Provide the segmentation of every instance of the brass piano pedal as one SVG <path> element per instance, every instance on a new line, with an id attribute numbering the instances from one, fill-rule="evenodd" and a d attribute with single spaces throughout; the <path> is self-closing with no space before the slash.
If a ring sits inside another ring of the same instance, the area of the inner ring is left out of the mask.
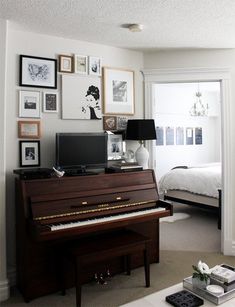
<path id="1" fill-rule="evenodd" d="M 104 277 L 102 273 L 101 273 L 99 277 L 99 282 L 102 286 L 103 285 L 107 284 L 107 282 Z"/>
<path id="2" fill-rule="evenodd" d="M 96 272 L 94 275 L 94 281 L 98 284 L 99 284 L 99 280 L 98 275 Z"/>
<path id="3" fill-rule="evenodd" d="M 107 280 L 111 280 L 112 276 L 109 269 L 107 269 L 105 276 L 105 277 Z"/>

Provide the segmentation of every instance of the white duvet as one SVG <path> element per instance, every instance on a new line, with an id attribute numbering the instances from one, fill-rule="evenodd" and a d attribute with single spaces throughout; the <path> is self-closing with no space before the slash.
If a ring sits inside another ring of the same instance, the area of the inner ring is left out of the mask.
<path id="1" fill-rule="evenodd" d="M 210 163 L 212 164 L 207 164 L 196 166 L 189 167 L 185 169 L 181 168 L 177 168 L 170 171 L 163 176 L 161 178 L 159 182 L 159 192 L 164 193 L 168 190 L 181 190 L 212 197 L 218 198 L 218 189 L 221 189 L 221 163 Z"/>

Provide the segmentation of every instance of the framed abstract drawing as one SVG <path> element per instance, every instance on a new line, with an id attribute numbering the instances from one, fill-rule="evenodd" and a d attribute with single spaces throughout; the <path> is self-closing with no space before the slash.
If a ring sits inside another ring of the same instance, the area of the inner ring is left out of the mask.
<path id="1" fill-rule="evenodd" d="M 57 113 L 58 111 L 58 93 L 54 92 L 44 92 L 43 95 L 43 112 L 53 113 Z"/>
<path id="2" fill-rule="evenodd" d="M 53 88 L 57 88 L 57 60 L 55 59 L 38 57 L 25 55 L 20 55 L 20 68 L 19 85 L 22 86 L 32 87 Z"/>
<path id="3" fill-rule="evenodd" d="M 113 114 L 134 115 L 134 71 L 130 70 L 112 68 L 104 67 L 103 72 L 104 97 L 104 114 Z"/>

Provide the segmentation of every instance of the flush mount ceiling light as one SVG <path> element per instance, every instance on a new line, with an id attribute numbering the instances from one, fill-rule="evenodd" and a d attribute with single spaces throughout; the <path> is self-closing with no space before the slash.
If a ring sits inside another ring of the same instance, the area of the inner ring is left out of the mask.
<path id="1" fill-rule="evenodd" d="M 130 24 L 128 27 L 128 29 L 132 32 L 141 32 L 143 29 L 143 25 L 141 24 Z"/>

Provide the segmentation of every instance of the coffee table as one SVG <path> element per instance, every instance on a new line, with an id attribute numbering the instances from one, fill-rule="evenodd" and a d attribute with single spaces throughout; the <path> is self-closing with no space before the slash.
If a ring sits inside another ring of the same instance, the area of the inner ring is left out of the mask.
<path id="1" fill-rule="evenodd" d="M 131 302 L 120 306 L 118 307 L 165 307 L 163 306 L 169 307 L 173 305 L 171 305 L 164 300 L 166 296 L 182 290 L 184 289 L 182 283 L 180 283 L 170 287 L 154 293 L 137 300 Z M 204 302 L 204 303 L 203 307 L 210 307 L 214 306 L 227 307 L 235 307 L 235 298 L 231 299 L 224 303 L 219 305 L 215 305 L 214 303 L 210 302 L 203 298 Z"/>

